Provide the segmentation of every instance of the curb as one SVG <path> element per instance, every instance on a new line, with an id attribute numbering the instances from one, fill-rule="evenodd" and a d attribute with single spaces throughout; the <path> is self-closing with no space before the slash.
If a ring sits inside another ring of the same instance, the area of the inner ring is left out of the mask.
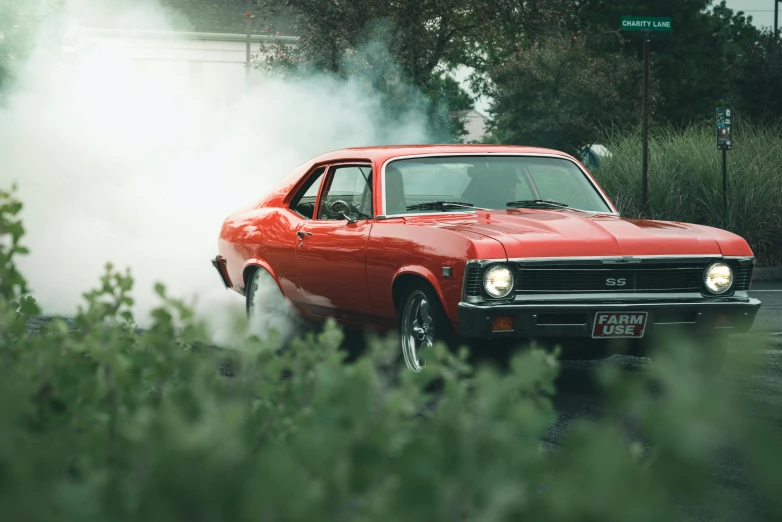
<path id="1" fill-rule="evenodd" d="M 760 268 L 755 268 L 753 272 L 752 281 L 782 281 L 782 267 L 762 267 Z"/>

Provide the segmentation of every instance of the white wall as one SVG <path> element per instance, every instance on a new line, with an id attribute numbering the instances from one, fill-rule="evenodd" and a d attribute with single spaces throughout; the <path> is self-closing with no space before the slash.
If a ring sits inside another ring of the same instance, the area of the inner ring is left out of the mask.
<path id="1" fill-rule="evenodd" d="M 102 52 L 115 53 L 118 58 L 130 60 L 140 80 L 157 85 L 163 94 L 170 96 L 172 104 L 185 106 L 205 113 L 223 114 L 231 102 L 238 99 L 247 89 L 245 61 L 246 57 L 246 41 L 239 35 L 213 35 L 194 33 L 169 33 L 117 31 L 83 30 L 80 34 L 77 53 L 96 48 Z M 256 56 L 259 52 L 259 40 L 256 36 L 251 43 L 251 53 Z M 251 80 L 262 73 L 258 71 L 251 71 Z"/>
<path id="2" fill-rule="evenodd" d="M 466 143 L 468 143 L 481 140 L 484 136 L 486 132 L 486 121 L 485 117 L 476 111 L 470 111 L 465 118 L 465 129 L 468 133 L 461 139 Z"/>

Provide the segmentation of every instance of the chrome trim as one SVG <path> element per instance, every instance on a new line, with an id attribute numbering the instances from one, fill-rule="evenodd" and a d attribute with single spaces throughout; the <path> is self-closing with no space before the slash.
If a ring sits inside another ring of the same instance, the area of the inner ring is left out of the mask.
<path id="1" fill-rule="evenodd" d="M 623 260 L 627 259 L 634 260 L 659 260 L 702 259 L 723 259 L 722 254 L 692 254 L 684 255 L 666 254 L 664 255 L 648 255 L 626 256 L 589 256 L 573 257 L 569 256 L 551 257 L 527 258 L 508 258 L 509 262 L 525 263 L 538 262 L 563 261 L 569 262 L 572 261 L 601 261 L 609 263 L 616 260 Z"/>
<path id="2" fill-rule="evenodd" d="M 625 302 L 629 300 L 642 300 L 646 302 L 681 300 L 701 301 L 719 299 L 743 302 L 750 297 L 747 291 L 737 291 L 730 295 L 704 295 L 699 292 L 692 291 L 628 292 L 598 293 L 591 292 L 578 292 L 528 294 L 518 293 L 510 298 L 492 300 L 474 296 L 467 296 L 468 300 L 462 302 L 473 303 L 479 302 L 489 305 L 495 302 L 507 304 L 554 303 L 579 302 L 583 303 L 592 302 L 609 304 L 615 302 Z"/>
<path id="3" fill-rule="evenodd" d="M 475 214 L 478 210 L 460 210 L 462 211 L 446 212 L 431 212 L 421 213 L 399 214 L 392 214 L 390 215 L 382 214 L 382 219 L 385 220 L 395 218 L 404 218 L 416 216 L 445 216 L 450 217 L 456 215 L 468 215 Z M 385 206 L 385 201 L 383 203 Z"/>
<path id="4" fill-rule="evenodd" d="M 701 301 L 697 300 L 689 301 L 674 301 L 670 300 L 662 302 L 647 302 L 639 301 L 616 303 L 612 302 L 586 303 L 546 303 L 498 304 L 494 305 L 488 304 L 478 304 L 463 302 L 459 302 L 458 307 L 467 308 L 482 310 L 509 310 L 542 309 L 546 310 L 551 309 L 555 310 L 560 309 L 584 309 L 593 310 L 597 307 L 616 308 L 620 309 L 637 307 L 652 308 L 686 306 L 712 306 L 739 305 L 760 306 L 761 302 L 755 298 L 750 298 L 746 300 L 736 301 L 727 300 L 717 301 Z"/>
<path id="5" fill-rule="evenodd" d="M 585 213 L 621 216 L 614 205 L 610 201 L 607 195 L 586 170 L 582 168 L 576 160 L 566 155 L 523 152 L 514 153 L 510 152 L 450 152 L 448 153 L 427 153 L 393 157 L 386 160 L 381 167 L 382 207 L 383 215 L 398 217 L 427 215 L 418 213 L 404 214 L 396 214 L 390 215 L 386 213 L 386 192 L 385 179 L 386 168 L 389 162 L 408 159 L 440 157 L 469 156 L 494 156 L 498 157 L 507 156 L 530 157 L 543 157 L 560 159 L 569 161 L 575 165 L 585 176 L 587 180 L 597 191 L 603 201 L 614 212 L 599 212 L 574 209 Z M 443 211 L 434 215 L 445 215 L 457 213 Z M 477 210 L 469 212 L 470 213 L 478 212 Z"/>

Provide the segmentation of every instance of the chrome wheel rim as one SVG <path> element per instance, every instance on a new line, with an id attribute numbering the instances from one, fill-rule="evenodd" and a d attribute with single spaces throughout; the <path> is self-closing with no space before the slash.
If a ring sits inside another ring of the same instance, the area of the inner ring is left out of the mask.
<path id="1" fill-rule="evenodd" d="M 407 302 L 403 311 L 401 327 L 401 341 L 404 358 L 408 369 L 414 372 L 421 372 L 425 366 L 425 359 L 420 355 L 434 345 L 435 332 L 434 323 L 428 301 L 424 293 L 419 290 L 415 290 Z"/>

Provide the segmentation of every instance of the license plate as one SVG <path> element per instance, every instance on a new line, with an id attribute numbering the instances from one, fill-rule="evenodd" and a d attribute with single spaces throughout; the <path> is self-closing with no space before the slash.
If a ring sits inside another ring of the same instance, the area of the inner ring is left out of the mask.
<path id="1" fill-rule="evenodd" d="M 597 312 L 595 316 L 592 335 L 593 338 L 640 338 L 644 336 L 647 319 L 647 312 Z"/>

